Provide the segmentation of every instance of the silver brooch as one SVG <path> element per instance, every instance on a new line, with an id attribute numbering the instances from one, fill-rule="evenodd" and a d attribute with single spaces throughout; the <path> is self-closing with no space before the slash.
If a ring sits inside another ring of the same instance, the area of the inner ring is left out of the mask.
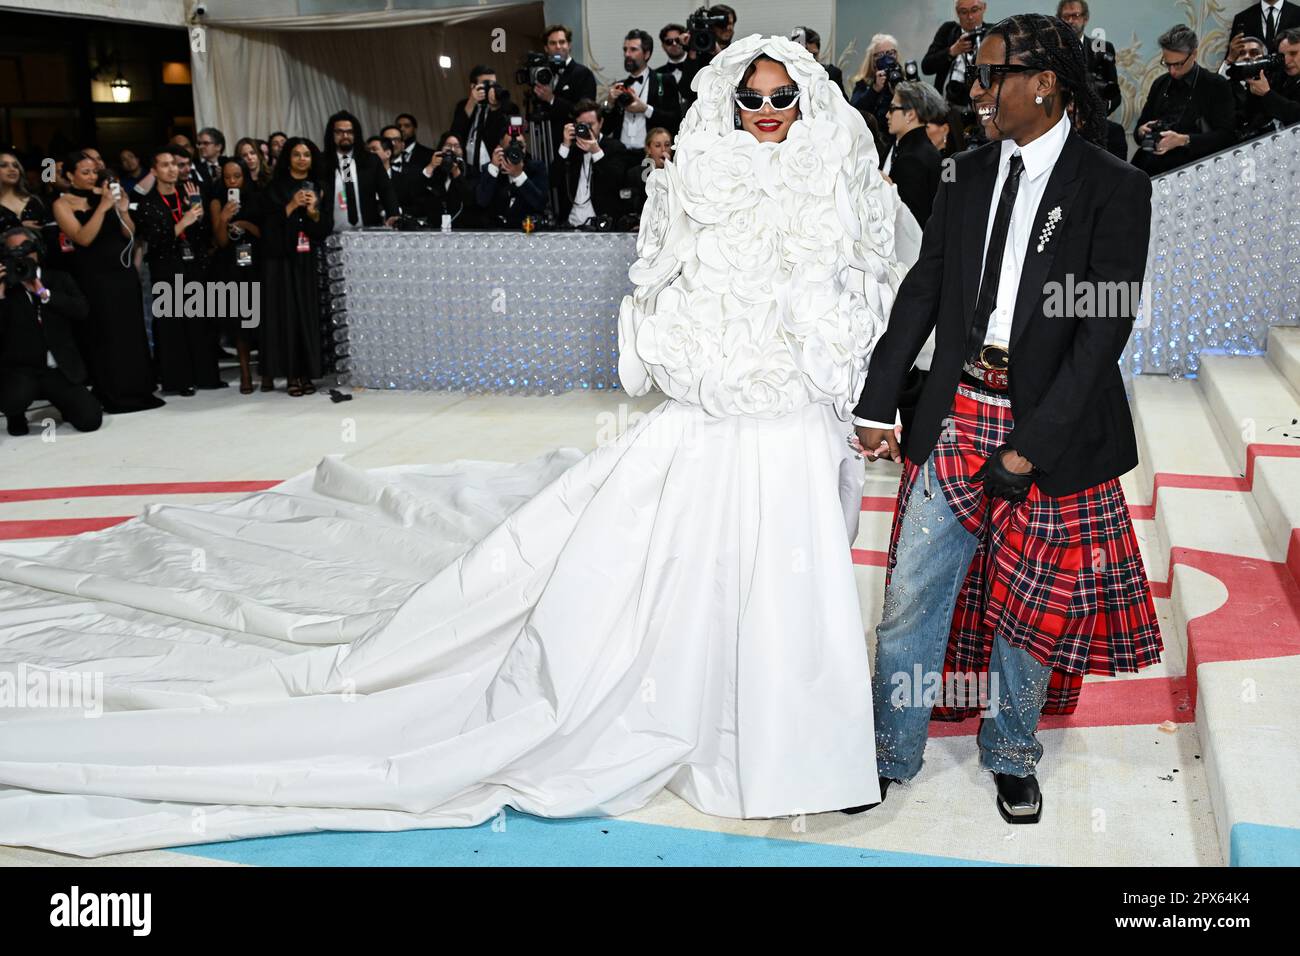
<path id="1" fill-rule="evenodd" d="M 1037 247 L 1037 252 L 1042 253 L 1046 245 L 1050 240 L 1056 225 L 1062 220 L 1062 211 L 1059 205 L 1049 212 L 1046 223 L 1040 235 Z"/>

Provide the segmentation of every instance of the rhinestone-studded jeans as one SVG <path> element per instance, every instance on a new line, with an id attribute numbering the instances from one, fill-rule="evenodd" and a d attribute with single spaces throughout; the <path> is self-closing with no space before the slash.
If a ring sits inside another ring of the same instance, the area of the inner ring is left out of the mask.
<path id="1" fill-rule="evenodd" d="M 873 684 L 878 775 L 902 781 L 911 780 L 921 768 L 933 698 L 924 688 L 939 689 L 955 604 L 979 540 L 954 517 L 936 477 L 932 457 L 917 476 L 907 499 L 896 553 L 897 559 L 885 597 L 883 619 L 878 627 Z M 1052 672 L 1029 654 L 998 639 L 992 648 L 987 679 L 989 698 L 997 697 L 996 713 L 982 717 L 978 740 L 981 768 L 1020 777 L 1033 773 L 1043 749 L 1034 734 Z"/>

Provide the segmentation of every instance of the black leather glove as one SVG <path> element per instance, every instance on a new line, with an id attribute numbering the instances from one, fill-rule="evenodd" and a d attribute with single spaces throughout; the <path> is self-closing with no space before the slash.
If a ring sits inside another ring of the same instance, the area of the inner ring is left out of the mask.
<path id="1" fill-rule="evenodd" d="M 985 492 L 990 498 L 1001 498 L 1014 503 L 1026 501 L 1038 471 L 1035 467 L 1031 472 L 1022 475 L 1011 472 L 1002 464 L 1002 456 L 1004 452 L 1011 450 L 1009 446 L 1003 445 L 994 452 L 974 475 L 972 480 L 983 480 Z"/>

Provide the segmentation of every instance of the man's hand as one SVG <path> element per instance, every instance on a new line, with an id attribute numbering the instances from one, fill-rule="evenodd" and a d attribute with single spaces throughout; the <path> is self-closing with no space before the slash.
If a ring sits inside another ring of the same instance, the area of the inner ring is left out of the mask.
<path id="1" fill-rule="evenodd" d="M 973 50 L 973 40 L 969 35 L 964 34 L 948 48 L 948 52 L 951 57 L 955 59 L 959 56 Z"/>
<path id="2" fill-rule="evenodd" d="M 860 443 L 866 454 L 867 460 L 874 462 L 884 457 L 894 461 L 902 461 L 902 455 L 900 447 L 901 427 L 885 429 L 863 426 L 858 426 L 855 430 Z"/>
<path id="3" fill-rule="evenodd" d="M 535 83 L 533 88 L 536 96 L 541 100 L 547 103 L 552 103 L 555 98 L 554 92 L 548 84 Z"/>
<path id="4" fill-rule="evenodd" d="M 1015 503 L 1026 501 L 1035 479 L 1031 474 L 1032 465 L 1010 448 L 1003 446 L 995 451 L 974 474 L 971 480 L 982 483 L 986 495 L 991 498 L 999 498 Z M 1022 463 L 1029 468 L 1023 472 L 1011 470 L 1010 463 Z"/>
<path id="5" fill-rule="evenodd" d="M 1015 474 L 1022 475 L 1029 474 L 1033 469 L 1032 463 L 1018 453 L 1011 449 L 1008 449 L 1002 453 L 1002 463 L 1005 468 Z"/>
<path id="6" fill-rule="evenodd" d="M 566 123 L 563 129 L 562 140 L 562 144 L 569 147 L 573 146 L 575 139 L 575 123 Z"/>
<path id="7" fill-rule="evenodd" d="M 1157 121 L 1151 120 L 1137 127 L 1139 136 L 1146 136 L 1149 132 L 1151 127 Z"/>
<path id="8" fill-rule="evenodd" d="M 503 155 L 502 167 L 503 171 L 507 173 L 510 177 L 515 177 L 524 171 L 524 163 L 512 164 L 505 160 Z"/>
<path id="9" fill-rule="evenodd" d="M 465 106 L 464 111 L 467 116 L 472 116 L 475 109 L 479 104 L 483 102 L 487 95 L 480 85 L 476 84 L 470 87 Z"/>
<path id="10" fill-rule="evenodd" d="M 1179 133 L 1167 130 L 1162 133 L 1154 151 L 1155 155 L 1162 155 L 1174 149 L 1185 147 L 1190 144 L 1190 137 L 1186 134 Z"/>
<path id="11" fill-rule="evenodd" d="M 1262 72 L 1256 76 L 1246 81 L 1247 88 L 1253 95 L 1262 96 L 1270 92 L 1271 88 L 1267 76 Z"/>
<path id="12" fill-rule="evenodd" d="M 424 170 L 425 174 L 431 176 L 435 170 L 441 166 L 442 162 L 442 154 L 440 151 L 434 153 Z"/>
<path id="13" fill-rule="evenodd" d="M 391 227 L 396 223 L 399 217 L 394 215 L 387 217 L 385 221 L 385 225 Z"/>
<path id="14" fill-rule="evenodd" d="M 498 145 L 493 151 L 491 161 L 498 169 L 503 171 L 506 169 L 504 155 L 504 148 Z"/>
<path id="15" fill-rule="evenodd" d="M 887 77 L 884 70 L 876 70 L 875 77 L 873 84 L 873 88 L 877 93 L 882 92 L 885 87 L 887 81 Z"/>
<path id="16" fill-rule="evenodd" d="M 627 93 L 631 98 L 631 102 L 624 108 L 624 112 L 637 114 L 646 112 L 647 104 L 631 89 L 625 86 L 620 86 L 621 90 Z"/>
<path id="17" fill-rule="evenodd" d="M 1231 38 L 1229 50 L 1225 61 L 1230 64 L 1234 63 L 1242 57 L 1246 40 L 1244 33 L 1239 33 Z"/>

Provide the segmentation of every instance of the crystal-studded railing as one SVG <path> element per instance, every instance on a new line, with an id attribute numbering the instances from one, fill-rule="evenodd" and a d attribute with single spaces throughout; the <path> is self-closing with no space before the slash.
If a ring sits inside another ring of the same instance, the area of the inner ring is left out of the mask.
<path id="1" fill-rule="evenodd" d="M 626 272 L 636 253 L 634 233 L 400 232 L 356 232 L 330 238 L 328 246 L 333 335 L 342 348 L 339 371 L 349 373 L 352 385 L 394 389 L 553 394 L 579 389 L 602 390 L 617 388 L 617 312 L 622 297 L 632 289 Z"/>
<path id="2" fill-rule="evenodd" d="M 1135 329 L 1122 359 L 1126 373 L 1154 373 L 1180 377 L 1197 373 L 1200 353 L 1262 354 L 1270 325 L 1296 323 L 1300 289 L 1300 126 L 1295 126 L 1245 143 L 1153 179 L 1153 220 L 1147 274 L 1150 298 L 1148 325 Z"/>

